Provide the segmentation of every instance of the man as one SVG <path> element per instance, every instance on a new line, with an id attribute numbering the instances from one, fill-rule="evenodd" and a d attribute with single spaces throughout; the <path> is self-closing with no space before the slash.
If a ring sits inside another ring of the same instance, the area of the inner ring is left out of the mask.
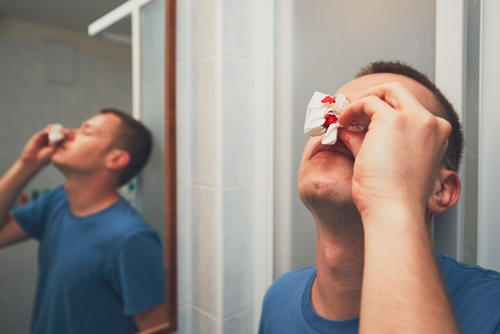
<path id="1" fill-rule="evenodd" d="M 157 234 L 124 199 L 117 194 L 116 188 L 124 184 L 137 174 L 146 163 L 151 150 L 151 135 L 144 126 L 125 113 L 112 109 L 105 109 L 99 114 L 85 121 L 79 129 L 63 129 L 64 140 L 57 144 L 49 144 L 50 126 L 35 134 L 25 146 L 19 158 L 0 180 L 0 248 L 32 237 L 39 240 L 39 275 L 31 329 L 31 333 L 132 333 L 162 324 L 166 321 L 165 290 L 165 277 L 161 245 Z M 64 174 L 65 183 L 39 199 L 13 212 L 8 211 L 25 185 L 50 161 Z"/>
<path id="2" fill-rule="evenodd" d="M 345 126 L 370 120 L 368 130 L 361 134 L 340 129 L 337 142 L 331 146 L 321 144 L 321 136 L 311 138 L 306 145 L 300 165 L 298 187 L 300 197 L 315 219 L 317 231 L 316 266 L 293 271 L 280 277 L 268 290 L 264 302 L 259 333 L 355 333 L 359 332 L 404 333 L 489 333 L 500 332 L 500 274 L 464 264 L 446 256 L 433 253 L 430 238 L 430 224 L 432 216 L 445 211 L 459 201 L 460 183 L 457 173 L 463 142 L 457 115 L 441 93 L 424 75 L 401 63 L 377 62 L 362 70 L 356 78 L 339 89 L 336 94 L 344 94 L 351 103 L 338 118 L 339 123 Z"/>

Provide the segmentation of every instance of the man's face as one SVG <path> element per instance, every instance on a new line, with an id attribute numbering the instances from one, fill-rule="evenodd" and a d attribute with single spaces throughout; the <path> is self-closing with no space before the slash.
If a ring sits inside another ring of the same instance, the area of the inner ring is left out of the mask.
<path id="1" fill-rule="evenodd" d="M 298 191 L 302 200 L 310 209 L 316 205 L 334 204 L 340 206 L 346 205 L 353 207 L 351 191 L 354 161 L 354 157 L 348 146 L 362 144 L 349 140 L 354 134 L 340 128 L 337 142 L 333 145 L 326 145 L 320 144 L 323 136 L 311 137 L 308 141 L 304 149 L 298 176 Z M 335 95 L 344 94 L 349 102 L 353 102 L 364 90 L 378 85 L 391 82 L 400 82 L 413 93 L 420 103 L 428 110 L 432 110 L 434 98 L 433 94 L 421 84 L 407 77 L 395 74 L 383 73 L 365 76 L 352 80 L 338 90 Z"/>
<path id="2" fill-rule="evenodd" d="M 58 147 L 52 158 L 54 165 L 62 170 L 71 170 L 83 173 L 91 173 L 104 168 L 104 161 L 106 154 L 109 150 L 121 120 L 116 115 L 110 114 L 99 114 L 82 123 L 81 127 L 76 129 L 67 129 L 65 133 L 66 138 Z"/>

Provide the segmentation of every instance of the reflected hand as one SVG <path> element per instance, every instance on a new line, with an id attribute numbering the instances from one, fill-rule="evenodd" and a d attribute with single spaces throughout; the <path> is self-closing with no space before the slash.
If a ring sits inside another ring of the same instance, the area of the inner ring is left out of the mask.
<path id="1" fill-rule="evenodd" d="M 25 164 L 29 165 L 33 167 L 40 168 L 44 166 L 50 162 L 50 158 L 54 153 L 56 149 L 57 145 L 50 145 L 48 138 L 52 125 L 49 125 L 43 129 L 32 136 L 29 140 L 24 147 L 20 157 L 20 161 Z"/>

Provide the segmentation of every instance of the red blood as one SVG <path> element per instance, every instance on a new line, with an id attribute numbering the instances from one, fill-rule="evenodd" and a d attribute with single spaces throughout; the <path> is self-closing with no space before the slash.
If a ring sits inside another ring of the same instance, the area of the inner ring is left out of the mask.
<path id="1" fill-rule="evenodd" d="M 327 114 L 325 117 L 325 121 L 323 125 L 324 127 L 328 128 L 328 126 L 334 123 L 336 123 L 338 122 L 338 118 L 334 115 L 330 114 Z"/>
<path id="2" fill-rule="evenodd" d="M 335 98 L 334 98 L 331 96 L 327 96 L 321 100 L 321 103 L 335 103 Z"/>

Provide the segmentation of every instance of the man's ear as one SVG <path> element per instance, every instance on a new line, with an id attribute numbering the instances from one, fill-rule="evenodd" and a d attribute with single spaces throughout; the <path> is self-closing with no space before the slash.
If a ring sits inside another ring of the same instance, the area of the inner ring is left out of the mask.
<path id="1" fill-rule="evenodd" d="M 435 182 L 429 199 L 427 204 L 427 208 L 432 215 L 439 214 L 445 211 L 457 203 L 460 195 L 461 187 L 460 180 L 456 172 L 446 169 L 442 167 L 439 172 Z"/>
<path id="2" fill-rule="evenodd" d="M 113 170 L 117 170 L 123 168 L 130 163 L 130 154 L 128 151 L 116 149 L 114 149 L 107 153 L 106 161 L 105 164 L 106 168 Z"/>

